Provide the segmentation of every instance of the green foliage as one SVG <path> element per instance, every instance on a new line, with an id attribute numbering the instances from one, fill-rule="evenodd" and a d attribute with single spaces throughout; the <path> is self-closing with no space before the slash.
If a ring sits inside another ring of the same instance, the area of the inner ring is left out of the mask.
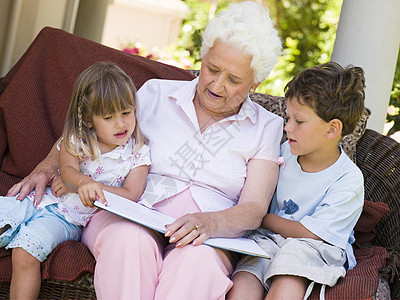
<path id="1" fill-rule="evenodd" d="M 332 52 L 335 36 L 336 29 L 339 17 L 342 0 L 263 0 L 264 4 L 270 11 L 271 15 L 275 22 L 283 43 L 283 54 L 270 77 L 259 86 L 257 92 L 267 93 L 275 95 L 283 95 L 283 88 L 290 79 L 302 69 L 326 62 L 330 59 L 330 53 Z M 177 45 L 179 49 L 186 49 L 190 52 L 190 56 L 194 59 L 195 65 L 199 67 L 200 61 L 200 55 L 201 39 L 202 33 L 209 20 L 209 12 L 213 1 L 185 0 L 191 11 L 184 20 L 183 27 L 179 41 Z M 218 0 L 216 12 L 226 7 L 234 1 Z"/>
<path id="2" fill-rule="evenodd" d="M 324 63 L 330 60 L 333 49 L 340 12 L 343 0 L 258 0 L 268 8 L 275 23 L 283 44 L 283 54 L 279 59 L 278 63 L 269 77 L 258 87 L 257 92 L 266 93 L 274 95 L 284 95 L 284 88 L 287 82 L 300 71 L 305 68 Z M 184 20 L 183 27 L 176 51 L 188 51 L 193 63 L 194 69 L 199 69 L 201 61 L 200 56 L 201 39 L 202 33 L 209 20 L 209 12 L 213 4 L 217 3 L 216 13 L 230 4 L 240 0 L 182 0 L 187 4 L 191 11 Z M 400 51 L 395 74 L 390 103 L 393 113 L 388 115 L 387 120 L 393 122 L 393 127 L 389 130 L 388 135 L 400 130 L 400 116 L 399 112 L 400 102 Z"/>
<path id="3" fill-rule="evenodd" d="M 208 22 L 208 12 L 210 8 L 209 3 L 205 2 L 197 2 L 193 0 L 185 1 L 185 3 L 190 7 L 190 13 L 184 18 L 180 37 L 177 43 L 177 49 L 185 49 L 189 52 L 195 63 L 201 62 L 200 56 L 201 40 L 202 33 L 205 27 Z"/>
<path id="4" fill-rule="evenodd" d="M 303 69 L 329 61 L 333 48 L 342 0 L 304 0 L 300 1 L 296 0 L 268 0 L 265 4 L 269 9 L 272 17 L 275 21 L 278 30 L 283 42 L 283 54 L 273 72 L 269 77 L 259 88 L 260 92 L 280 95 L 284 94 L 284 87 L 290 79 Z"/>
<path id="5" fill-rule="evenodd" d="M 209 21 L 209 13 L 212 6 L 212 1 L 184 0 L 185 4 L 190 8 L 190 12 L 183 21 L 183 24 L 180 36 L 176 46 L 178 51 L 183 49 L 189 51 L 191 57 L 192 57 L 195 69 L 199 69 L 201 61 L 200 54 L 201 45 L 202 41 L 202 34 L 205 28 Z M 218 0 L 216 11 L 226 8 L 232 1 L 222 0 L 223 1 Z"/>
<path id="6" fill-rule="evenodd" d="M 400 102 L 400 49 L 399 52 L 395 71 L 394 78 L 391 95 L 390 102 L 390 106 L 394 107 L 394 113 L 390 114 L 388 113 L 387 117 L 387 121 L 389 122 L 393 122 L 392 126 L 389 130 L 387 134 L 388 135 L 394 134 L 396 132 L 400 130 L 400 116 L 399 112 Z"/>

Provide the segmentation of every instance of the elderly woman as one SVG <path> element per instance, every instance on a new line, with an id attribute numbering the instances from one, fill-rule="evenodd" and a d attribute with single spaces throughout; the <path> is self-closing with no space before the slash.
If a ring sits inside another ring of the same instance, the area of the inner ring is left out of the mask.
<path id="1" fill-rule="evenodd" d="M 267 11 L 257 4 L 250 1 L 231 5 L 227 10 L 209 23 L 203 35 L 202 64 L 199 78 L 189 81 L 179 81 L 152 79 L 145 83 L 138 92 L 139 122 L 152 150 L 152 163 L 149 173 L 147 187 L 139 202 L 177 219 L 167 227 L 165 236 L 105 211 L 95 214 L 83 232 L 82 241 L 87 245 L 97 261 L 95 272 L 95 288 L 98 299 L 224 299 L 232 285 L 230 277 L 237 259 L 233 253 L 201 244 L 207 239 L 213 237 L 239 237 L 247 231 L 259 227 L 274 191 L 278 175 L 278 158 L 283 122 L 281 118 L 267 111 L 249 99 L 248 93 L 256 88 L 269 74 L 276 62 L 281 50 L 281 44 Z M 55 177 L 58 157 L 58 151 L 54 146 L 47 158 L 26 178 L 10 190 L 9 194 L 14 195 L 19 191 L 21 197 L 36 187 L 36 197 L 40 199 L 45 184 Z M 64 193 L 63 188 L 55 193 Z"/>

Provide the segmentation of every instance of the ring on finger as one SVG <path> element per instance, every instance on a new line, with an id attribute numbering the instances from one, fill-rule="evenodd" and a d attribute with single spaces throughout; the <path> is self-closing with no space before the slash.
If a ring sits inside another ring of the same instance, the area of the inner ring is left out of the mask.
<path id="1" fill-rule="evenodd" d="M 199 227 L 200 229 L 199 225 L 195 225 L 194 230 L 196 230 L 199 235 L 200 235 L 200 231 Z"/>

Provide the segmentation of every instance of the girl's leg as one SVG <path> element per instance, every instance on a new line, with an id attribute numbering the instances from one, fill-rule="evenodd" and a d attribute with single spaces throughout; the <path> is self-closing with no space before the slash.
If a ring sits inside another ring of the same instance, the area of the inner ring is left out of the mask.
<path id="1" fill-rule="evenodd" d="M 303 299 L 306 292 L 307 287 L 308 283 L 308 279 L 303 277 L 286 275 L 281 275 L 272 277 L 272 283 L 270 288 L 265 299 L 271 299 L 276 300 L 283 299 L 281 300 L 291 299 L 295 300 L 296 299 Z"/>
<path id="2" fill-rule="evenodd" d="M 34 213 L 31 214 L 31 218 L 20 225 L 17 231 L 6 247 L 6 249 L 17 248 L 22 248 L 32 256 L 41 262 L 43 262 L 56 246 L 68 240 L 79 240 L 82 231 L 81 227 L 67 222 L 64 217 L 60 215 L 55 211 L 54 207 L 49 206 L 42 209 L 35 209 Z"/>
<path id="3" fill-rule="evenodd" d="M 100 211 L 93 216 L 87 226 L 83 229 L 82 242 L 86 244 L 96 259 L 94 282 L 97 299 L 154 299 L 154 294 L 158 281 L 158 275 L 161 269 L 163 259 L 162 255 L 165 242 L 161 235 L 135 223 L 113 214 L 106 211 Z"/>
<path id="4" fill-rule="evenodd" d="M 10 299 L 37 299 L 40 291 L 41 280 L 40 261 L 35 258 L 30 254 L 21 248 L 14 248 L 12 251 L 12 276 L 10 288 Z"/>
<path id="5" fill-rule="evenodd" d="M 40 265 L 58 244 L 70 239 L 78 240 L 80 236 L 81 228 L 66 221 L 61 217 L 50 210 L 47 207 L 41 210 L 34 210 L 29 221 L 20 225 L 19 229 L 8 244 L 7 247 L 12 249 L 12 276 L 10 290 L 10 297 L 13 299 L 37 299 L 40 290 L 41 280 L 41 272 Z"/>
<path id="6" fill-rule="evenodd" d="M 7 246 L 10 241 L 18 230 L 18 226 L 23 222 L 25 222 L 30 219 L 30 215 L 33 211 L 33 206 L 28 199 L 21 200 L 23 201 L 16 200 L 16 197 L 0 197 L 1 204 L 0 209 L 0 248 Z M 12 226 L 13 229 L 9 230 Z"/>

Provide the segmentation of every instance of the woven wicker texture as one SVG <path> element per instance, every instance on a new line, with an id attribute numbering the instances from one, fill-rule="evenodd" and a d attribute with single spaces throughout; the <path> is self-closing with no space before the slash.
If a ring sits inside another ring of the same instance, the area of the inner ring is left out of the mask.
<path id="1" fill-rule="evenodd" d="M 365 198 L 373 202 L 383 202 L 387 204 L 390 210 L 381 220 L 376 227 L 377 234 L 371 243 L 382 246 L 388 249 L 390 253 L 390 259 L 388 267 L 382 272 L 389 281 L 391 290 L 392 299 L 400 299 L 400 282 L 399 278 L 400 262 L 400 192 L 396 189 L 400 187 L 400 144 L 388 137 L 382 135 L 372 130 L 367 130 L 357 144 L 356 157 L 357 163 L 364 175 L 365 187 Z"/>
<path id="2" fill-rule="evenodd" d="M 52 279 L 44 280 L 42 282 L 41 288 L 38 299 L 96 299 L 96 297 L 93 286 L 93 274 L 87 273 L 78 279 L 72 282 L 62 281 Z M 9 299 L 9 290 L 10 282 L 0 282 L 0 299 Z"/>

